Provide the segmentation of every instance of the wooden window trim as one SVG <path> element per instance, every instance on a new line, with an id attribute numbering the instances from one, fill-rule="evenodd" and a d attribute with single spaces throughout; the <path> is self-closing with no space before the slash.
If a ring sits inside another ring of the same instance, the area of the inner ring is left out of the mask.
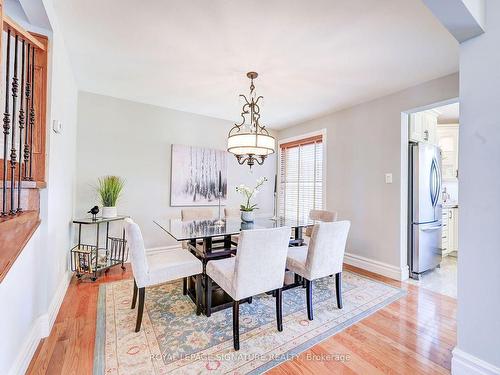
<path id="1" fill-rule="evenodd" d="M 282 150 L 284 149 L 302 146 L 314 143 L 321 143 L 322 141 L 322 136 L 321 134 L 319 135 L 313 136 L 302 139 L 297 140 L 281 144 L 280 147 Z"/>

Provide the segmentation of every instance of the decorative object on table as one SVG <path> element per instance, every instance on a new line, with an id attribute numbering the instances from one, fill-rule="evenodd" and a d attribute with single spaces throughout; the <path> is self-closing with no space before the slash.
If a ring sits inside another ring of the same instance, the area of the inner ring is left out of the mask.
<path id="1" fill-rule="evenodd" d="M 259 75 L 255 72 L 248 72 L 247 76 L 251 81 L 249 98 L 242 94 L 238 95 L 245 100 L 241 114 L 242 122 L 233 126 L 229 133 L 227 143 L 227 150 L 236 156 L 238 163 L 242 165 L 246 163 L 250 168 L 256 163 L 262 166 L 267 156 L 275 152 L 275 138 L 270 135 L 265 127 L 259 123 L 260 117 L 260 108 L 258 103 L 262 96 L 257 96 L 255 92 L 255 88 L 253 80 Z"/>
<path id="2" fill-rule="evenodd" d="M 95 206 L 91 208 L 87 213 L 91 213 L 92 215 L 92 220 L 94 220 L 94 222 L 97 218 L 97 216 L 96 216 L 99 212 L 99 207 L 97 206 Z"/>
<path id="3" fill-rule="evenodd" d="M 97 189 L 103 206 L 102 215 L 103 218 L 112 218 L 117 216 L 117 211 L 116 204 L 119 198 L 124 186 L 124 180 L 119 177 L 115 176 L 105 176 L 98 179 L 98 185 Z"/>
<path id="4" fill-rule="evenodd" d="M 227 152 L 222 150 L 180 145 L 172 145 L 172 149 L 170 202 L 171 206 L 214 206 L 218 204 L 219 187 L 222 187 L 221 204 L 225 205 L 227 194 Z M 221 179 L 221 185 L 219 186 L 218 182 L 219 174 Z"/>
<path id="5" fill-rule="evenodd" d="M 241 225 L 241 230 L 247 230 L 254 229 L 254 225 L 255 225 L 253 221 L 251 222 L 246 222 L 242 221 L 240 225 Z"/>
<path id="6" fill-rule="evenodd" d="M 140 374 L 164 373 L 201 374 L 208 373 L 207 368 L 213 369 L 213 373 L 261 374 L 307 350 L 317 344 L 375 313 L 406 294 L 404 290 L 345 270 L 343 274 L 344 300 L 344 309 L 336 309 L 335 279 L 328 277 L 314 282 L 314 297 L 316 320 L 307 321 L 304 288 L 292 288 L 283 293 L 283 332 L 276 330 L 274 297 L 265 293 L 254 297 L 252 303 L 239 304 L 245 328 L 240 333 L 245 356 L 232 352 L 232 308 L 219 311 L 209 319 L 197 316 L 195 304 L 183 295 L 183 284 L 181 280 L 147 288 L 148 297 L 144 308 L 142 326 L 146 334 L 136 335 L 131 333 L 136 325 L 134 310 L 123 304 L 131 300 L 132 279 L 100 284 L 96 318 L 103 325 L 96 333 L 95 357 L 101 359 L 94 361 L 93 374 L 117 373 L 118 367 L 121 374 L 135 373 Z M 139 350 L 136 356 L 125 353 Z"/>
<path id="7" fill-rule="evenodd" d="M 275 174 L 274 186 L 273 201 L 273 215 L 272 220 L 276 220 L 275 221 L 278 219 L 277 210 L 277 174 Z"/>
<path id="8" fill-rule="evenodd" d="M 236 191 L 244 195 L 245 199 L 245 203 L 240 205 L 241 217 L 242 222 L 253 222 L 255 217 L 254 216 L 254 210 L 258 209 L 257 204 L 252 204 L 251 199 L 256 196 L 259 191 L 259 188 L 267 181 L 267 177 L 262 177 L 257 180 L 257 185 L 253 188 L 251 188 L 242 184 L 236 187 Z"/>
<path id="9" fill-rule="evenodd" d="M 218 220 L 216 221 L 215 222 L 216 225 L 224 225 L 224 220 L 222 219 L 221 212 L 221 199 L 223 192 L 222 180 L 222 176 L 221 171 L 219 171 L 218 188 L 217 197 L 218 195 Z"/>
<path id="10" fill-rule="evenodd" d="M 92 218 L 76 219 L 72 222 L 78 225 L 78 244 L 71 249 L 71 269 L 76 272 L 77 279 L 81 279 L 84 275 L 90 277 L 92 281 L 96 280 L 99 273 L 103 271 L 107 272 L 112 266 L 120 265 L 125 270 L 124 264 L 128 258 L 128 248 L 126 245 L 124 229 L 121 237 L 115 237 L 110 235 L 110 222 L 119 221 L 124 220 L 128 216 L 118 216 L 114 218 Z M 95 244 L 82 244 L 82 225 L 86 226 L 89 225 L 96 229 L 96 239 Z M 106 224 L 106 234 L 104 247 L 100 242 L 100 224 Z"/>

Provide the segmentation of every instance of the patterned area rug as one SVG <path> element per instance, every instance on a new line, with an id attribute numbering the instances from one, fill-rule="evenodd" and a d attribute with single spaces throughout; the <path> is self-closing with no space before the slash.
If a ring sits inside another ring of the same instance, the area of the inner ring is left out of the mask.
<path id="1" fill-rule="evenodd" d="M 275 299 L 265 294 L 253 298 L 253 303 L 240 305 L 240 352 L 233 351 L 232 334 L 232 309 L 214 313 L 210 318 L 195 315 L 195 307 L 189 297 L 182 295 L 182 283 L 178 281 L 147 289 L 142 328 L 138 334 L 134 332 L 137 309 L 130 310 L 133 285 L 132 279 L 100 285 L 94 367 L 94 374 L 199 374 L 204 373 L 259 374 L 283 362 L 294 358 L 303 351 L 362 319 L 406 294 L 402 290 L 349 272 L 343 271 L 343 310 L 338 310 L 336 303 L 334 278 L 328 277 L 314 282 L 313 293 L 314 321 L 307 320 L 305 301 L 305 288 L 295 288 L 283 292 L 283 332 L 277 332 L 275 317 Z"/>

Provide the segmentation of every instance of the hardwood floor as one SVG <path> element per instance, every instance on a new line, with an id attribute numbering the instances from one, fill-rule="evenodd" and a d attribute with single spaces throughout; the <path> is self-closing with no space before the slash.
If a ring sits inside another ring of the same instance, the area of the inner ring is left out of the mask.
<path id="1" fill-rule="evenodd" d="M 271 370 L 269 374 L 412 374 L 441 374 L 450 372 L 451 352 L 456 343 L 456 300 L 416 286 L 389 279 L 345 264 L 345 269 L 406 289 L 409 294 L 341 332 L 304 352 L 296 359 L 286 362 Z M 117 267 L 94 283 L 72 280 L 50 335 L 40 343 L 28 370 L 27 374 L 92 374 L 97 301 L 99 284 L 124 279 L 131 278 L 130 265 L 125 272 Z"/>

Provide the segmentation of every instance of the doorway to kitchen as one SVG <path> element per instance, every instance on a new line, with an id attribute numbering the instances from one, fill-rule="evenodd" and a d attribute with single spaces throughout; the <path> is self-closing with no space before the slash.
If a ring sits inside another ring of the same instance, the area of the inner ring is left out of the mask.
<path id="1" fill-rule="evenodd" d="M 408 206 L 407 233 L 407 261 L 410 278 L 408 282 L 433 291 L 456 298 L 457 294 L 457 262 L 459 254 L 458 220 L 459 216 L 459 172 L 458 160 L 459 138 L 459 102 L 453 102 L 408 114 L 408 137 L 406 141 L 408 148 L 408 191 L 407 202 Z"/>

